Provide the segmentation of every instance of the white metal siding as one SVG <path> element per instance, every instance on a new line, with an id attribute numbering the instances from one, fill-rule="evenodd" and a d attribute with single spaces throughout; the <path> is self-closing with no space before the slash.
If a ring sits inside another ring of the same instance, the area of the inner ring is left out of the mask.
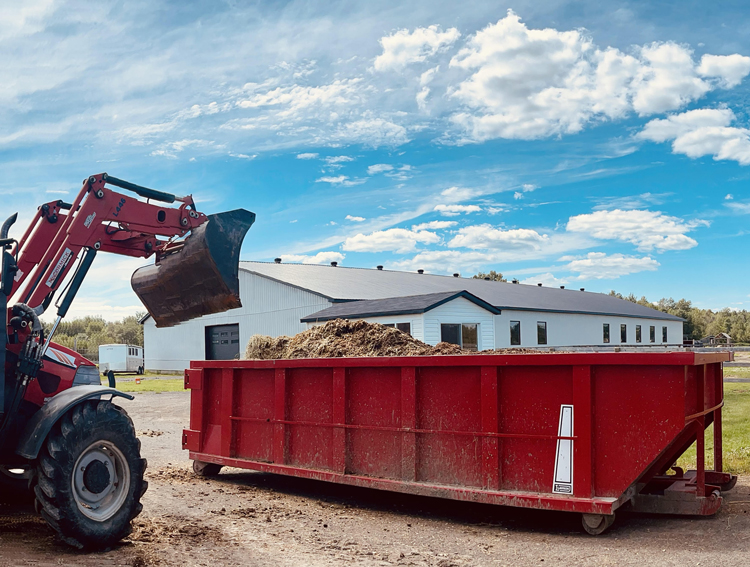
<path id="1" fill-rule="evenodd" d="M 434 345 L 441 341 L 441 331 L 440 324 L 445 323 L 479 323 L 478 337 L 479 343 L 478 350 L 485 350 L 494 348 L 495 340 L 495 332 L 493 314 L 463 297 L 459 297 L 424 313 L 424 342 Z"/>
<path id="2" fill-rule="evenodd" d="M 201 317 L 173 327 L 158 329 L 151 317 L 144 324 L 145 364 L 147 369 L 181 371 L 189 366 L 189 360 L 205 359 L 205 326 L 239 323 L 240 333 L 240 354 L 244 353 L 245 346 L 252 334 L 262 334 L 272 336 L 293 335 L 305 330 L 306 326 L 300 322 L 301 318 L 317 311 L 330 307 L 331 303 L 326 299 L 306 291 L 243 271 L 239 271 L 240 291 L 243 307 L 222 313 Z"/>
<path id="3" fill-rule="evenodd" d="M 547 346 L 553 347 L 572 346 L 615 346 L 624 345 L 633 346 L 662 345 L 662 326 L 668 327 L 668 344 L 682 344 L 683 326 L 682 321 L 670 321 L 599 315 L 573 314 L 525 311 L 503 310 L 501 314 L 495 316 L 495 324 L 496 348 L 510 348 L 510 321 L 521 321 L 521 347 L 537 347 L 537 321 L 547 322 Z M 610 323 L 610 341 L 607 345 L 603 341 L 603 323 Z M 624 344 L 620 340 L 620 324 L 626 324 L 628 341 Z M 635 338 L 636 325 L 642 325 L 642 342 L 637 344 Z M 656 343 L 649 342 L 649 329 L 652 325 L 656 327 Z"/>

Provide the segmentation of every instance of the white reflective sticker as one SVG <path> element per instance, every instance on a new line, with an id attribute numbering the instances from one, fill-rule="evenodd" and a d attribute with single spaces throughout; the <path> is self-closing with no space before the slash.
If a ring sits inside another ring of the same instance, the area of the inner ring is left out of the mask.
<path id="1" fill-rule="evenodd" d="M 573 439 L 557 439 L 557 445 L 553 486 L 553 493 L 568 494 L 573 495 Z M 561 405 L 558 432 L 558 437 L 573 437 L 573 405 Z"/>
<path id="2" fill-rule="evenodd" d="M 46 287 L 52 288 L 57 277 L 71 256 L 73 251 L 66 247 L 58 262 L 46 282 Z"/>
<path id="3" fill-rule="evenodd" d="M 68 354 L 60 351 L 51 347 L 47 349 L 45 355 L 45 359 L 51 360 L 52 362 L 56 362 L 75 368 L 75 358 Z"/>

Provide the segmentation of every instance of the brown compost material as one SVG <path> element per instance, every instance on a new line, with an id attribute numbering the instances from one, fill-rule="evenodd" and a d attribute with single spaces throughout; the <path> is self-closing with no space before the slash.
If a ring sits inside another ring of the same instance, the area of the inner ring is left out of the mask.
<path id="1" fill-rule="evenodd" d="M 361 320 L 347 320 L 337 319 L 304 331 L 292 337 L 282 336 L 277 338 L 261 335 L 252 336 L 247 345 L 244 358 L 268 360 L 279 359 L 404 356 L 423 356 L 477 354 L 463 349 L 454 344 L 442 342 L 432 346 L 416 339 L 410 335 L 394 328 Z M 481 351 L 485 354 L 532 353 L 538 350 L 515 348 Z"/>

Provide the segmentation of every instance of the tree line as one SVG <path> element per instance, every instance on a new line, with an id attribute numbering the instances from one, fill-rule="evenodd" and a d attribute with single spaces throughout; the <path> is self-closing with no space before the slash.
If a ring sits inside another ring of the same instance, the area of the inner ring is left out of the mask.
<path id="1" fill-rule="evenodd" d="M 75 350 L 90 359 L 98 360 L 98 347 L 103 344 L 125 344 L 143 346 L 143 327 L 138 321 L 145 313 L 138 313 L 134 315 L 125 317 L 119 321 L 112 322 L 106 321 L 100 316 L 88 316 L 61 322 L 53 338 L 53 342 Z M 52 324 L 44 322 L 45 334 L 51 332 Z"/>
<path id="2" fill-rule="evenodd" d="M 644 296 L 638 298 L 632 293 L 626 296 L 611 290 L 609 295 L 680 317 L 685 320 L 683 333 L 687 339 L 701 339 L 708 336 L 714 336 L 720 333 L 726 333 L 730 335 L 734 343 L 750 343 L 750 312 L 743 310 L 732 310 L 728 308 L 716 311 L 694 307 L 691 301 L 686 299 L 675 300 L 671 298 L 663 298 L 656 302 L 651 302 Z"/>

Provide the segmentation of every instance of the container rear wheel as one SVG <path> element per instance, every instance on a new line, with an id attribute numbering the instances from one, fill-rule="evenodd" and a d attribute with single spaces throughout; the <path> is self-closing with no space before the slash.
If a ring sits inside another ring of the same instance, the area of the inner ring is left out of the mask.
<path id="1" fill-rule="evenodd" d="M 204 477 L 208 477 L 217 476 L 220 472 L 223 467 L 220 465 L 213 463 L 208 463 L 196 460 L 193 463 L 193 470 L 196 475 Z"/>
<path id="2" fill-rule="evenodd" d="M 615 517 L 614 513 L 610 515 L 598 514 L 582 514 L 582 526 L 587 533 L 591 535 L 599 535 L 606 531 L 614 523 Z"/>
<path id="3" fill-rule="evenodd" d="M 147 463 L 140 456 L 140 443 L 136 437 L 132 422 L 125 411 L 107 401 L 92 400 L 81 403 L 69 411 L 55 426 L 46 441 L 39 458 L 37 484 L 34 489 L 41 515 L 66 543 L 79 548 L 106 548 L 116 543 L 130 532 L 130 521 L 142 511 L 140 500 L 149 485 L 142 479 Z"/>

